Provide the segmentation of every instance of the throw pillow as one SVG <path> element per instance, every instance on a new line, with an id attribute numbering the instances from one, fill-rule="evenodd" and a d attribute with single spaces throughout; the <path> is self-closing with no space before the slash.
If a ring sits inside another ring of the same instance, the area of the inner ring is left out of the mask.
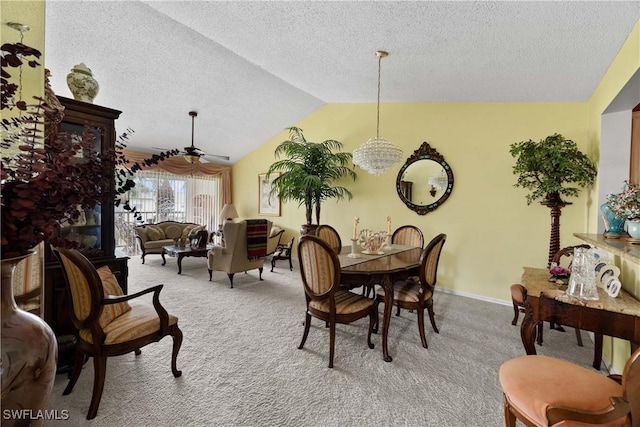
<path id="1" fill-rule="evenodd" d="M 108 266 L 102 266 L 96 270 L 101 278 L 104 294 L 105 296 L 110 295 L 119 296 L 124 295 L 117 279 Z M 104 328 L 108 324 L 117 317 L 131 310 L 131 306 L 126 301 L 121 303 L 115 304 L 104 305 L 103 310 L 99 318 L 99 325 Z"/>
<path id="2" fill-rule="evenodd" d="M 167 226 L 165 233 L 167 239 L 174 239 L 181 238 L 182 232 L 182 227 L 178 225 L 172 225 L 174 224 Z"/>
<path id="3" fill-rule="evenodd" d="M 184 240 L 189 240 L 190 237 L 189 237 L 191 233 L 199 230 L 204 228 L 203 226 L 197 225 L 186 225 L 183 229 L 181 238 L 186 239 Z"/>
<path id="4" fill-rule="evenodd" d="M 161 228 L 156 226 L 148 225 L 147 227 L 146 225 L 147 233 L 147 237 L 152 241 L 167 239 L 163 229 Z"/>

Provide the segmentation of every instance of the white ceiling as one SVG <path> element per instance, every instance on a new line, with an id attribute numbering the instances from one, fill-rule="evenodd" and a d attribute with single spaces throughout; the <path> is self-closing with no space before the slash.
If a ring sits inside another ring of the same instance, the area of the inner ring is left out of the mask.
<path id="1" fill-rule="evenodd" d="M 519 1 L 228 1 L 69 1 L 47 0 L 45 66 L 51 70 L 53 90 L 59 95 L 71 97 L 65 76 L 76 63 L 84 62 L 92 70 L 101 87 L 95 103 L 124 111 L 117 123 L 119 132 L 130 126 L 136 131 L 128 148 L 149 151 L 151 147 L 180 148 L 191 143 L 191 109 L 199 112 L 195 122 L 195 145 L 209 153 L 231 156 L 231 164 L 326 103 L 376 102 L 377 68 L 376 50 L 389 50 L 390 56 L 382 61 L 381 102 L 490 102 L 587 101 L 640 16 L 640 1 L 537 2 Z"/>

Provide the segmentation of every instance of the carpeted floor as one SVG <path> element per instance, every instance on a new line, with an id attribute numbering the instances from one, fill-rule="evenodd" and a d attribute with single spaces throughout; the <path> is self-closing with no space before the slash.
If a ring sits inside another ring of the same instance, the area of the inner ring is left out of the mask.
<path id="1" fill-rule="evenodd" d="M 328 329 L 315 318 L 304 350 L 297 350 L 302 334 L 305 302 L 296 259 L 291 273 L 283 260 L 272 274 L 266 266 L 261 283 L 256 271 L 236 275 L 232 290 L 225 273 L 215 272 L 209 283 L 205 259 L 184 258 L 182 275 L 178 275 L 175 258 L 162 267 L 160 257 L 149 256 L 144 266 L 137 257 L 130 260 L 129 293 L 160 283 L 164 284 L 160 302 L 177 317 L 185 338 L 178 358 L 178 368 L 183 370 L 182 378 L 175 379 L 170 372 L 171 338 L 143 347 L 141 356 L 130 354 L 108 359 L 106 382 L 97 417 L 89 422 L 85 419 L 90 400 L 93 381 L 93 362 L 87 362 L 72 394 L 61 396 L 67 381 L 66 374 L 57 376 L 48 409 L 68 410 L 69 421 L 48 421 L 46 425 L 101 426 L 389 426 L 504 426 L 501 390 L 497 375 L 501 362 L 524 353 L 518 327 L 511 325 L 513 308 L 441 292 L 436 292 L 434 305 L 440 334 L 436 334 L 427 326 L 428 350 L 421 347 L 415 314 L 403 311 L 400 317 L 392 316 L 389 343 L 393 363 L 382 361 L 380 336 L 374 336 L 375 349 L 369 350 L 366 344 L 367 319 L 337 327 L 335 367 L 328 370 Z M 547 325 L 544 345 L 538 348 L 539 353 L 563 358 L 590 368 L 593 351 L 593 343 L 587 337 L 584 348 L 577 347 L 573 331 L 563 333 L 549 330 Z M 505 283 L 505 300 L 509 292 Z"/>

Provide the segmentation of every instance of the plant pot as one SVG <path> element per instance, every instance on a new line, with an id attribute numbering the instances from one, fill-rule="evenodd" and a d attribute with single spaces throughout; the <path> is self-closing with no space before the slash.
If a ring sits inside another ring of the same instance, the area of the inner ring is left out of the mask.
<path id="1" fill-rule="evenodd" d="M 627 232 L 631 238 L 640 241 L 640 219 L 628 219 L 627 221 L 626 219 L 626 224 Z"/>
<path id="2" fill-rule="evenodd" d="M 15 268 L 18 263 L 32 254 L 0 260 L 1 272 L 1 323 L 2 357 L 1 361 L 2 371 L 1 377 L 2 385 L 1 404 L 3 412 L 2 426 L 17 426 L 21 425 L 40 426 L 44 424 L 42 413 L 46 410 L 54 382 L 57 364 L 57 340 L 51 328 L 39 317 L 18 308 L 13 297 L 12 279 Z M 5 411 L 15 411 L 16 417 L 5 418 Z M 34 419 L 28 420 L 29 415 Z"/>
<path id="3" fill-rule="evenodd" d="M 605 203 L 600 206 L 602 217 L 605 227 L 604 238 L 619 238 L 627 235 L 624 228 L 625 224 L 625 217 L 617 217 L 610 209 L 608 203 Z"/>
<path id="4" fill-rule="evenodd" d="M 316 230 L 318 226 L 318 224 L 302 224 L 301 227 L 300 232 L 301 236 L 304 235 L 310 234 L 311 235 L 315 235 Z"/>

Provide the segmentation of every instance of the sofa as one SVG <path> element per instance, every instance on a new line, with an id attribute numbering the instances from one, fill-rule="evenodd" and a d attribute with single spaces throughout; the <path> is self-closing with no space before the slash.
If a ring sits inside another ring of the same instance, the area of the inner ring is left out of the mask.
<path id="1" fill-rule="evenodd" d="M 264 264 L 264 257 L 269 254 L 269 243 L 273 244 L 273 241 L 278 241 L 283 232 L 278 233 L 277 237 L 271 237 L 271 230 L 273 225 L 271 221 L 266 221 L 266 250 L 263 256 L 258 258 L 250 258 L 247 240 L 247 235 L 248 225 L 247 221 L 232 222 L 228 221 L 223 226 L 224 245 L 211 248 L 208 253 L 208 263 L 209 279 L 211 282 L 213 270 L 226 272 L 230 282 L 231 288 L 233 288 L 233 282 L 234 274 L 238 272 L 246 272 L 250 270 L 259 269 L 259 280 L 263 280 L 262 275 Z"/>
<path id="2" fill-rule="evenodd" d="M 175 244 L 175 239 L 183 239 L 187 242 L 191 233 L 194 233 L 205 229 L 205 227 L 198 224 L 192 223 L 172 221 L 165 221 L 155 224 L 150 224 L 135 227 L 136 238 L 139 244 L 142 254 L 141 253 L 142 264 L 144 264 L 146 255 L 151 254 L 158 254 L 162 256 L 163 262 L 166 262 L 162 247 Z"/>

